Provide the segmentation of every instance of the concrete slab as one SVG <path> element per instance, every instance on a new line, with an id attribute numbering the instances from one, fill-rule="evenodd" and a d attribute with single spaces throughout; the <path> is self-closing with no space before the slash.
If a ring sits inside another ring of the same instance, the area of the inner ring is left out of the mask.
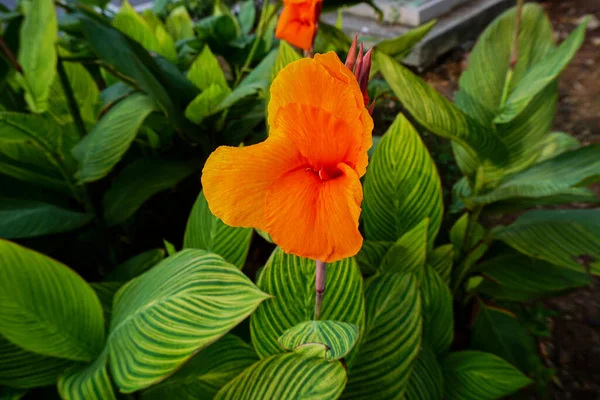
<path id="1" fill-rule="evenodd" d="M 375 3 L 383 12 L 385 22 L 394 23 L 412 26 L 417 26 L 439 17 L 443 15 L 452 9 L 470 0 L 377 0 Z M 375 18 L 376 15 L 372 8 L 364 4 L 348 9 L 348 12 L 360 16 L 371 16 Z"/>

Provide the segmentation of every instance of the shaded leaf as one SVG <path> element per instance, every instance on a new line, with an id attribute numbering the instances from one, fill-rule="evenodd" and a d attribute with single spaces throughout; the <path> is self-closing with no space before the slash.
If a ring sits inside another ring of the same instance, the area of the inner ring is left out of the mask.
<path id="1" fill-rule="evenodd" d="M 240 27 L 242 34 L 246 35 L 250 33 L 254 25 L 256 13 L 255 2 L 252 0 L 248 0 L 241 3 L 240 9 L 238 17 Z"/>
<path id="2" fill-rule="evenodd" d="M 448 351 L 453 341 L 454 333 L 453 300 L 450 288 L 434 270 L 433 268 L 426 266 L 421 288 L 423 323 L 423 340 L 427 342 L 431 347 L 435 354 L 442 354 Z"/>
<path id="3" fill-rule="evenodd" d="M 165 251 L 161 249 L 152 249 L 154 250 L 149 250 L 132 257 L 115 268 L 106 278 L 107 281 L 126 282 L 138 276 L 155 265 L 165 257 Z"/>
<path id="4" fill-rule="evenodd" d="M 419 354 L 416 359 L 413 372 L 410 377 L 406 391 L 406 399 L 411 400 L 441 400 L 443 395 L 443 377 L 441 367 L 434 353 L 427 343 L 423 343 Z"/>
<path id="5" fill-rule="evenodd" d="M 216 84 L 213 84 L 207 88 L 192 101 L 187 107 L 185 111 L 185 116 L 190 120 L 196 124 L 200 124 L 205 118 L 216 113 L 219 105 L 232 91 L 227 87 L 223 87 Z"/>
<path id="6" fill-rule="evenodd" d="M 392 245 L 383 258 L 379 267 L 379 271 L 386 273 L 412 273 L 419 278 L 419 282 L 422 278 L 426 259 L 427 247 L 427 233 L 429 222 L 427 217 L 403 235 Z"/>
<path id="7" fill-rule="evenodd" d="M 450 284 L 454 255 L 454 247 L 451 243 L 437 247 L 427 254 L 427 264 L 433 268 L 442 279 L 443 283 Z"/>
<path id="8" fill-rule="evenodd" d="M 379 269 L 382 261 L 388 250 L 393 244 L 393 242 L 374 241 L 368 240 L 364 240 L 360 251 L 355 257 L 356 261 L 360 268 L 362 273 L 371 275 L 376 273 Z"/>

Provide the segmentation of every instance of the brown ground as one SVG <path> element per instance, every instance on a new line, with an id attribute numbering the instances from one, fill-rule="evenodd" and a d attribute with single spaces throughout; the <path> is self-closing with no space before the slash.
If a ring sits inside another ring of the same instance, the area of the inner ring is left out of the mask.
<path id="1" fill-rule="evenodd" d="M 547 367 L 557 369 L 550 392 L 552 400 L 600 400 L 600 280 L 596 280 L 594 287 L 583 288 L 564 296 L 545 301 L 546 307 L 557 312 L 550 323 L 552 338 L 540 346 Z M 577 137 L 583 144 L 600 143 L 600 0 L 573 0 L 571 1 L 554 1 L 541 2 L 550 15 L 557 39 L 562 40 L 572 30 L 583 15 L 592 14 L 595 18 L 589 26 L 586 39 L 578 54 L 561 76 L 560 85 L 560 96 L 554 130 L 568 132 Z M 434 68 L 424 73 L 424 78 L 439 91 L 452 99 L 457 87 L 458 78 L 466 65 L 468 52 L 456 51 L 448 56 Z M 600 184 L 595 187 L 600 194 Z"/>

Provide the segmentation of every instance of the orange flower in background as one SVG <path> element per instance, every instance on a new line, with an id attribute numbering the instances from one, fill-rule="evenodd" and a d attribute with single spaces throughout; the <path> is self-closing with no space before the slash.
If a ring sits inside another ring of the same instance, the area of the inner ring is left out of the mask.
<path id="1" fill-rule="evenodd" d="M 202 177 L 203 190 L 211 211 L 228 225 L 259 228 L 269 233 L 273 239 L 285 252 L 330 263 L 354 255 L 361 249 L 362 238 L 358 228 L 361 201 L 363 196 L 360 178 L 365 173 L 368 160 L 367 151 L 371 146 L 373 124 L 357 80 L 351 71 L 342 64 L 334 52 L 325 54 L 299 60 L 288 65 L 278 75 L 271 85 L 271 98 L 268 108 L 270 135 L 267 140 L 259 144 L 245 147 L 219 147 L 207 160 Z"/>
<path id="2" fill-rule="evenodd" d="M 276 37 L 285 40 L 289 43 L 304 50 L 311 50 L 318 27 L 318 21 L 322 7 L 322 0 L 283 0 L 284 8 L 279 18 L 276 30 Z"/>

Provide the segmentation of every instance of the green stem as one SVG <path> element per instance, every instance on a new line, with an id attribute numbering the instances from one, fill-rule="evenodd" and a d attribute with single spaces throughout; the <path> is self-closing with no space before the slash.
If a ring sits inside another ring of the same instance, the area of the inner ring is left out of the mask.
<path id="1" fill-rule="evenodd" d="M 466 226 L 464 237 L 463 235 L 463 240 L 461 253 L 466 254 L 472 247 L 470 243 L 471 241 L 471 237 L 474 232 L 476 228 L 479 217 L 484 206 L 476 206 L 470 213 L 468 217 L 467 228 Z"/>

